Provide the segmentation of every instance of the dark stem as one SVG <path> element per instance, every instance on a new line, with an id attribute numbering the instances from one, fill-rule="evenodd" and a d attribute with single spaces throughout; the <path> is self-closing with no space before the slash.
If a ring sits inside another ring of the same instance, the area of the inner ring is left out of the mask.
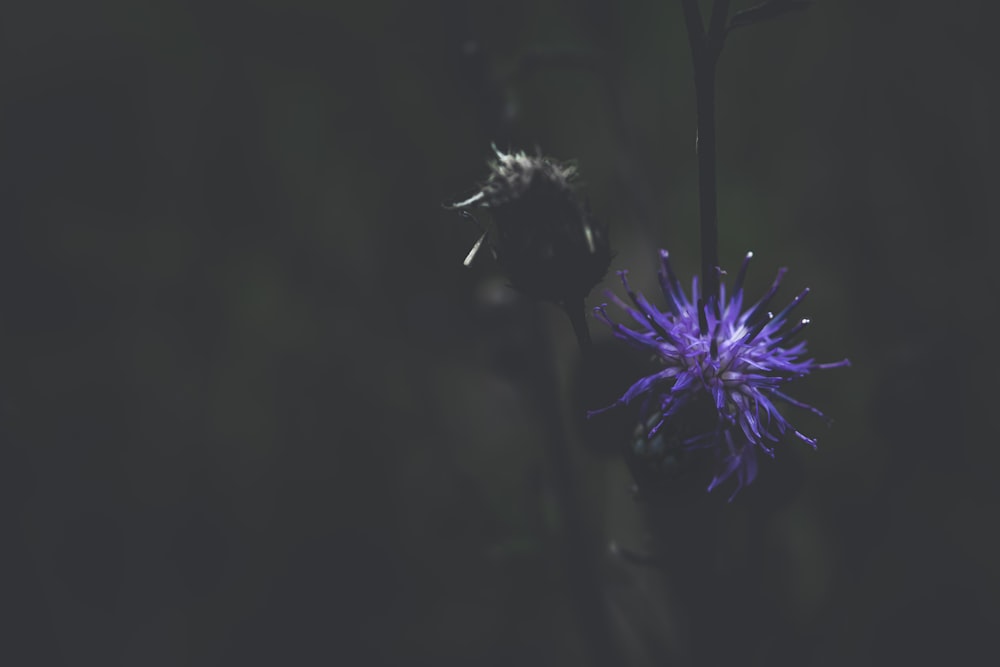
<path id="1" fill-rule="evenodd" d="M 707 58 L 695 70 L 698 124 L 697 145 L 699 185 L 702 298 L 706 305 L 718 296 L 719 285 L 718 266 L 718 231 L 716 175 L 715 94 L 715 61 Z"/>
<path id="2" fill-rule="evenodd" d="M 716 65 L 724 43 L 730 0 L 716 0 L 713 4 L 708 31 L 705 30 L 696 0 L 681 0 L 692 55 L 695 83 L 697 115 L 697 147 L 699 182 L 700 232 L 701 253 L 702 299 L 706 306 L 718 298 L 719 287 L 717 186 L 716 179 L 715 87 Z"/>

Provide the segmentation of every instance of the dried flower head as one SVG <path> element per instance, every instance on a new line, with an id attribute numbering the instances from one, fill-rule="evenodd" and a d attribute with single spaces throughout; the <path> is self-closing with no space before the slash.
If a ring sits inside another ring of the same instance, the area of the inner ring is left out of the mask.
<path id="1" fill-rule="evenodd" d="M 633 455 L 656 464 L 686 451 L 705 448 L 712 451 L 718 466 L 708 488 L 709 492 L 733 476 L 737 486 L 730 499 L 756 477 L 758 451 L 774 457 L 773 445 L 788 433 L 815 448 L 817 441 L 792 427 L 776 406 L 778 400 L 826 418 L 820 411 L 783 393 L 784 385 L 815 370 L 849 366 L 849 360 L 821 364 L 807 358 L 805 341 L 794 341 L 810 322 L 805 318 L 786 328 L 789 316 L 810 290 L 806 289 L 776 315 L 767 310 L 786 270 L 781 269 L 767 293 L 751 306 L 744 308 L 743 283 L 752 253 L 747 254 L 729 297 L 723 284 L 717 299 L 700 306 L 697 276 L 692 280 L 691 299 L 685 294 L 670 265 L 668 252 L 661 251 L 660 285 L 667 299 L 667 309 L 662 312 L 630 288 L 625 271 L 619 273 L 632 306 L 609 292 L 609 296 L 637 322 L 634 329 L 612 321 L 603 305 L 595 309 L 596 317 L 612 327 L 615 335 L 635 346 L 652 352 L 661 368 L 636 382 L 611 406 L 588 413 L 592 415 L 641 399 L 640 433 L 633 445 Z M 671 438 L 656 437 L 662 430 L 671 432 Z"/>
<path id="2" fill-rule="evenodd" d="M 539 156 L 529 156 L 522 152 L 507 154 L 492 146 L 497 159 L 489 163 L 490 174 L 477 193 L 450 207 L 467 212 L 474 208 L 489 209 L 496 232 L 484 231 L 466 259 L 466 265 L 471 262 L 485 240 L 513 286 L 528 295 L 557 302 L 582 300 L 603 277 L 610 262 L 610 250 L 606 228 L 593 220 L 585 204 L 577 194 L 574 182 L 577 173 L 575 166 Z"/>

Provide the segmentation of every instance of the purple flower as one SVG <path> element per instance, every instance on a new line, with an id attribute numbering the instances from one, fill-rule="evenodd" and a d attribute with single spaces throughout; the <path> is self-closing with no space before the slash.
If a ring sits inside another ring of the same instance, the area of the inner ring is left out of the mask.
<path id="1" fill-rule="evenodd" d="M 809 323 L 807 318 L 791 324 L 788 317 L 810 291 L 806 289 L 775 315 L 767 310 L 786 270 L 781 268 L 769 290 L 758 302 L 744 308 L 743 283 L 752 253 L 747 254 L 729 296 L 722 284 L 718 298 L 705 305 L 698 299 L 698 278 L 693 278 L 690 298 L 685 294 L 670 265 L 668 252 L 661 251 L 660 285 L 667 299 L 666 311 L 659 310 L 630 288 L 625 271 L 618 272 L 632 305 L 609 293 L 614 302 L 629 314 L 637 325 L 633 329 L 612 321 L 603 305 L 595 309 L 595 316 L 613 328 L 615 335 L 636 347 L 653 353 L 660 369 L 634 383 L 612 406 L 589 412 L 589 416 L 641 399 L 641 423 L 646 430 L 636 442 L 634 454 L 647 460 L 690 449 L 710 449 L 718 463 L 708 491 L 734 476 L 737 484 L 730 500 L 756 477 L 758 451 L 774 457 L 773 445 L 788 433 L 815 448 L 817 441 L 795 429 L 778 409 L 778 400 L 826 418 L 820 411 L 783 393 L 784 385 L 815 370 L 849 366 L 849 360 L 820 364 L 806 357 L 806 342 L 796 339 Z M 662 429 L 673 434 L 667 442 L 656 436 Z"/>

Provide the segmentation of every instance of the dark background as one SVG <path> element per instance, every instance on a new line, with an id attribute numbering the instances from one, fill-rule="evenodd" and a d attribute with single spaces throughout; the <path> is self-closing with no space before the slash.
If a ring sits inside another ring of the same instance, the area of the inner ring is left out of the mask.
<path id="1" fill-rule="evenodd" d="M 693 89 L 679 2 L 368 2 L 133 2 L 8 2 L 0 12 L 0 438 L 2 663 L 28 665 L 595 664 L 595 636 L 581 622 L 575 565 L 588 559 L 565 546 L 565 517 L 546 440 L 564 419 L 597 574 L 589 583 L 607 599 L 619 665 L 710 663 L 826 665 L 922 662 L 993 663 L 998 620 L 997 490 L 995 285 L 997 117 L 996 25 L 981 2 L 819 1 L 811 10 L 731 34 L 719 68 L 720 257 L 730 269 L 752 248 L 751 292 L 763 291 L 779 265 L 789 266 L 785 298 L 809 285 L 810 351 L 823 361 L 849 356 L 854 367 L 812 375 L 794 392 L 837 419 L 830 430 L 809 415 L 793 415 L 802 430 L 821 436 L 819 452 L 789 442 L 730 506 L 724 492 L 705 496 L 713 522 L 679 521 L 677 547 L 712 543 L 710 558 L 662 575 L 609 555 L 608 541 L 641 548 L 644 530 L 625 467 L 579 423 L 578 356 L 569 324 L 554 306 L 533 307 L 505 287 L 489 262 L 462 267 L 477 230 L 440 204 L 467 196 L 485 175 L 490 142 L 578 160 L 594 214 L 610 225 L 614 259 L 655 302 L 655 250 L 668 246 L 685 277 L 698 268 Z M 715 616 L 689 608 L 702 585 Z M 554 372 L 560 399 L 538 389 Z M 609 332 L 594 323 L 603 350 Z M 609 373 L 608 396 L 621 389 Z"/>

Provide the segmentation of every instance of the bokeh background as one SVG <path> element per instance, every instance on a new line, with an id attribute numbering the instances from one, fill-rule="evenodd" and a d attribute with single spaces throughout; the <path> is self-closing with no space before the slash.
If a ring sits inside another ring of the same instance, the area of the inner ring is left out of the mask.
<path id="1" fill-rule="evenodd" d="M 779 266 L 789 266 L 785 298 L 810 285 L 811 351 L 822 360 L 850 357 L 854 366 L 809 377 L 795 392 L 836 418 L 830 429 L 806 413 L 797 423 L 822 439 L 818 453 L 790 442 L 731 505 L 722 493 L 693 496 L 673 509 L 678 557 L 665 573 L 625 561 L 608 544 L 642 550 L 647 530 L 609 433 L 591 431 L 578 415 L 621 390 L 629 366 L 598 322 L 593 329 L 605 370 L 582 380 L 572 330 L 558 308 L 528 303 L 506 287 L 489 261 L 461 266 L 477 229 L 440 204 L 468 196 L 485 175 L 490 142 L 577 160 L 592 209 L 611 228 L 615 269 L 630 268 L 634 285 L 655 296 L 656 248 L 669 247 L 684 276 L 698 269 L 693 86 L 679 3 L 670 1 L 341 2 L 311 0 L 192 2 L 6 2 L 0 13 L 0 389 L 3 663 L 23 665 L 601 665 L 722 664 L 858 665 L 925 661 L 992 665 L 999 621 L 995 313 L 997 53 L 987 2 L 824 1 L 803 12 L 731 34 L 719 68 L 720 256 L 730 269 L 752 248 L 751 290 L 763 290 Z M 566 506 L 566 479 L 575 480 L 576 503 Z M 600 304 L 614 273 L 588 299 Z"/>

